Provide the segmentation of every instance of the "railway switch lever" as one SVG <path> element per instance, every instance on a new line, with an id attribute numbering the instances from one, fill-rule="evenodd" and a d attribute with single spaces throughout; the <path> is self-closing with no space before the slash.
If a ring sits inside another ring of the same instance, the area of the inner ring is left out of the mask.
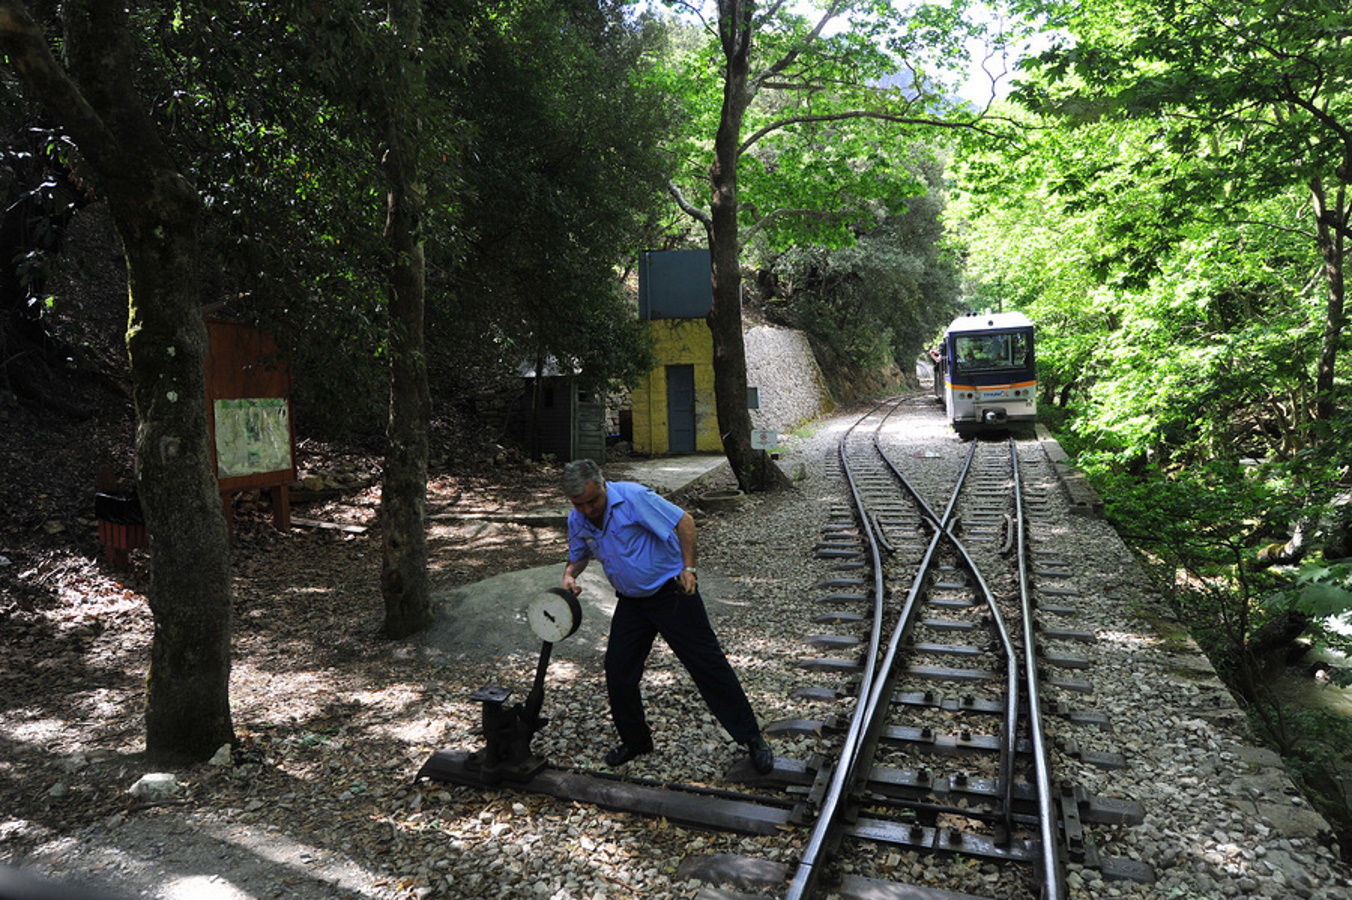
<path id="1" fill-rule="evenodd" d="M 527 618 L 532 630 L 543 640 L 533 685 L 524 702 L 507 706 L 506 702 L 512 692 L 509 688 L 494 686 L 483 687 L 469 698 L 482 704 L 482 724 L 486 745 L 466 758 L 465 769 L 477 772 L 485 784 L 492 785 L 504 780 L 523 783 L 531 780 L 547 765 L 546 760 L 530 750 L 534 735 L 548 724 L 549 719 L 540 715 L 543 706 L 545 676 L 554 643 L 575 633 L 581 622 L 581 607 L 575 595 L 560 588 L 555 588 L 533 599 L 528 607 Z"/>

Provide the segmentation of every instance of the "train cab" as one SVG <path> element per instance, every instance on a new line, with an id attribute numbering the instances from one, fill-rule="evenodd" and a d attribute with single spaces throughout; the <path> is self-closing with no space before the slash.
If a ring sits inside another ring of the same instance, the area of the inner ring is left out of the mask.
<path id="1" fill-rule="evenodd" d="M 942 399 L 951 425 L 960 436 L 967 437 L 990 431 L 1002 431 L 1036 422 L 1036 369 L 1033 322 L 1020 312 L 1003 312 L 959 316 L 950 324 L 942 343 L 934 381 L 936 398 Z"/>

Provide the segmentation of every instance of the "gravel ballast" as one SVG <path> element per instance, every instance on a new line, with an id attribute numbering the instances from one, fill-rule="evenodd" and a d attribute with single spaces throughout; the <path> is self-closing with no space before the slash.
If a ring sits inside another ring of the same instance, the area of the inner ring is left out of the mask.
<path id="1" fill-rule="evenodd" d="M 79 725 L 8 715 L 1 735 L 13 750 L 0 771 L 30 794 L 22 809 L 0 812 L 0 860 L 34 874 L 113 889 L 126 896 L 169 898 L 489 897 L 564 900 L 695 897 L 703 886 L 675 874 L 689 854 L 737 853 L 792 864 L 805 834 L 797 830 L 762 838 L 698 832 L 678 825 L 507 790 L 480 791 L 411 780 L 434 750 L 478 748 L 478 708 L 468 694 L 488 682 L 528 689 L 536 661 L 533 653 L 449 658 L 414 643 L 384 643 L 349 632 L 334 637 L 347 664 L 327 665 L 302 643 L 270 656 L 244 648 L 232 690 L 241 740 L 233 756 L 177 773 L 178 792 L 157 800 L 125 794 L 148 769 L 127 749 L 72 736 Z M 1165 603 L 1153 595 L 1123 542 L 1102 519 L 1086 517 L 1060 489 L 1035 523 L 1033 541 L 1052 542 L 1073 564 L 1080 614 L 1075 626 L 1096 632 L 1093 707 L 1113 722 L 1104 744 L 1127 756 L 1127 768 L 1100 772 L 1088 791 L 1140 801 L 1147 811 L 1144 825 L 1097 830 L 1106 852 L 1150 862 L 1158 879 L 1151 885 L 1102 881 L 1092 869 L 1073 869 L 1069 884 L 1074 898 L 1352 898 L 1352 872 L 1339 858 L 1326 825 L 1291 785 L 1274 753 L 1253 746 L 1242 714 L 1197 647 L 1179 636 Z M 843 414 L 815 424 L 810 436 L 787 438 L 779 459 L 794 488 L 713 512 L 700 509 L 693 494 L 678 498 L 698 519 L 700 584 L 722 641 L 763 723 L 805 714 L 791 694 L 806 678 L 800 668 L 823 564 L 810 553 L 831 506 L 845 500 L 835 461 L 837 441 L 854 417 Z M 623 770 L 636 778 L 729 787 L 723 774 L 743 753 L 711 718 L 679 663 L 659 643 L 644 683 L 657 748 Z M 554 650 L 544 711 L 551 721 L 533 748 L 556 765 L 598 769 L 615 739 L 607 715 L 598 653 L 572 654 L 564 642 Z M 905 461 L 938 469 L 966 451 L 931 403 L 921 397 L 908 404 L 896 443 Z M 777 755 L 805 759 L 827 743 L 808 734 L 771 743 Z M 563 558 L 558 531 L 542 525 L 529 531 L 545 561 Z M 378 534 L 340 544 L 378 568 Z M 1030 441 L 1019 451 L 1027 462 L 1055 471 L 1055 454 Z M 308 713 L 274 716 L 280 685 L 289 711 L 303 699 Z M 129 712 L 115 706 L 101 714 L 111 721 Z M 307 682 L 290 670 L 303 665 L 313 669 Z M 454 565 L 455 544 L 437 565 Z"/>

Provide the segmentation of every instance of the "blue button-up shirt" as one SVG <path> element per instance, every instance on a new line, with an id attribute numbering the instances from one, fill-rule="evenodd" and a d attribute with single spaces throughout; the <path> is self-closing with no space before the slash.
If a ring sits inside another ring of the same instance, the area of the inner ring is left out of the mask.
<path id="1" fill-rule="evenodd" d="M 630 482 L 606 482 L 607 505 L 601 527 L 596 527 L 578 510 L 573 510 L 568 517 L 569 544 L 568 558 L 571 563 L 592 557 L 600 561 L 610 582 L 618 593 L 628 596 L 649 596 L 682 571 L 684 563 L 675 527 L 685 514 L 683 509 L 662 497 L 646 486 Z"/>

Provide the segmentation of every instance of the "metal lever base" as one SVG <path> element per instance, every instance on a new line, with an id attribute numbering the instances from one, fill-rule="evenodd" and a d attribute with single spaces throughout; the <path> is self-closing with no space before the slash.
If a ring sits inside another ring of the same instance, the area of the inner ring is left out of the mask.
<path id="1" fill-rule="evenodd" d="M 525 702 L 506 707 L 505 702 L 511 694 L 511 689 L 495 686 L 484 687 L 472 694 L 470 699 L 482 703 L 482 723 L 487 746 L 470 754 L 464 762 L 465 770 L 477 773 L 484 785 L 493 785 L 505 780 L 520 783 L 528 782 L 543 770 L 548 761 L 533 753 L 530 746 L 534 735 L 549 722 L 539 715 L 543 702 L 545 673 L 552 650 L 551 642 L 544 641 L 533 687 Z"/>

